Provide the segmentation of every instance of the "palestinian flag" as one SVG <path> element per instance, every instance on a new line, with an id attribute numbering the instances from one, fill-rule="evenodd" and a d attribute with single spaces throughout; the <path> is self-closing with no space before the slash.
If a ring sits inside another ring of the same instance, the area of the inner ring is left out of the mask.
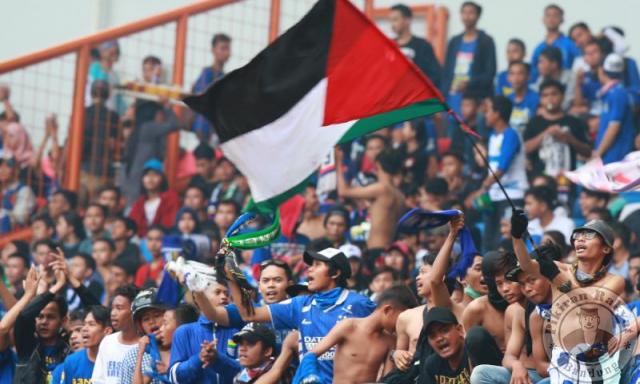
<path id="1" fill-rule="evenodd" d="M 230 73 L 201 95 L 188 97 L 184 100 L 187 105 L 210 120 L 221 141 L 221 149 L 247 178 L 258 210 L 272 210 L 300 189 L 334 146 L 386 126 L 445 110 L 444 99 L 431 82 L 369 19 L 347 0 L 320 0 L 300 21 L 260 53 L 247 65 Z"/>

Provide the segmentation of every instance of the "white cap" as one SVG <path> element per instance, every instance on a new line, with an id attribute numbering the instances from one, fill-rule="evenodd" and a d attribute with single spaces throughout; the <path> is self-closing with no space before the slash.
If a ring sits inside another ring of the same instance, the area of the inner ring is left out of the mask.
<path id="1" fill-rule="evenodd" d="M 624 69 L 624 62 L 623 57 L 615 53 L 611 53 L 605 58 L 603 66 L 604 71 L 614 73 L 622 73 Z"/>
<path id="2" fill-rule="evenodd" d="M 362 255 L 361 249 L 357 246 L 353 244 L 343 244 L 339 249 L 348 257 L 346 258 L 356 258 L 361 259 Z"/>

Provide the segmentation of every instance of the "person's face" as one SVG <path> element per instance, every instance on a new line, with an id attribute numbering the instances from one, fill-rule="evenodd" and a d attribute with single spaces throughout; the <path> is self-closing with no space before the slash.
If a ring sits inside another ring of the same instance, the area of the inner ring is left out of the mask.
<path id="1" fill-rule="evenodd" d="M 110 317 L 112 326 L 115 331 L 120 331 L 128 329 L 133 325 L 133 322 L 131 308 L 131 304 L 130 300 L 126 297 L 118 295 L 113 300 L 112 304 Z"/>
<path id="2" fill-rule="evenodd" d="M 420 269 L 419 273 L 416 277 L 416 287 L 417 293 L 419 297 L 428 297 L 431 292 L 431 287 L 430 283 L 431 277 L 430 273 L 433 266 L 427 264 L 423 264 Z"/>
<path id="3" fill-rule="evenodd" d="M 540 56 L 539 58 L 538 65 L 538 69 L 540 76 L 547 77 L 551 76 L 556 68 L 556 63 L 550 60 L 545 56 Z"/>
<path id="4" fill-rule="evenodd" d="M 403 272 L 405 256 L 399 250 L 393 249 L 386 253 L 385 252 L 384 260 L 384 264 L 389 267 L 390 267 L 399 272 Z"/>
<path id="5" fill-rule="evenodd" d="M 405 18 L 400 11 L 392 10 L 389 16 L 389 21 L 391 25 L 391 29 L 396 36 L 397 37 L 401 34 L 409 30 L 411 23 L 411 18 Z"/>
<path id="6" fill-rule="evenodd" d="M 221 229 L 225 230 L 232 225 L 236 218 L 236 212 L 235 207 L 229 204 L 220 204 L 217 209 L 214 219 L 215 224 Z"/>
<path id="7" fill-rule="evenodd" d="M 544 212 L 544 204 L 536 199 L 531 195 L 525 195 L 525 203 L 524 207 L 528 217 L 531 219 L 535 219 L 540 217 Z"/>
<path id="8" fill-rule="evenodd" d="M 587 44 L 592 40 L 591 32 L 583 28 L 579 28 L 574 28 L 572 32 L 570 37 L 581 50 L 584 49 Z"/>
<path id="9" fill-rule="evenodd" d="M 406 142 L 412 140 L 416 138 L 416 132 L 408 121 L 403 125 L 402 129 L 403 141 Z"/>
<path id="10" fill-rule="evenodd" d="M 332 279 L 329 273 L 329 264 L 325 262 L 314 259 L 312 264 L 308 270 L 308 290 L 312 292 L 317 292 L 325 290 L 331 286 Z"/>
<path id="11" fill-rule="evenodd" d="M 35 325 L 37 335 L 42 339 L 47 340 L 51 340 L 57 336 L 59 329 L 61 329 L 63 325 L 63 318 L 60 314 L 57 302 L 51 302 L 45 306 L 36 318 Z"/>
<path id="12" fill-rule="evenodd" d="M 12 257 L 7 260 L 6 264 L 5 273 L 10 284 L 15 287 L 20 287 L 22 282 L 26 277 L 28 270 L 28 266 L 26 266 L 23 259 L 18 257 Z"/>
<path id="13" fill-rule="evenodd" d="M 71 350 L 74 352 L 82 348 L 83 346 L 83 336 L 82 338 L 83 320 L 77 320 L 69 324 L 70 339 L 69 337 Z"/>
<path id="14" fill-rule="evenodd" d="M 73 228 L 63 217 L 59 217 L 56 223 L 56 233 L 58 238 L 62 240 L 66 239 L 69 235 L 73 233 Z"/>
<path id="15" fill-rule="evenodd" d="M 473 289 L 478 292 L 485 295 L 488 291 L 487 285 L 483 284 L 482 267 L 482 256 L 475 256 L 473 260 L 473 264 L 467 270 L 467 274 L 465 278 L 465 282 Z"/>
<path id="16" fill-rule="evenodd" d="M 442 167 L 441 169 L 443 178 L 451 178 L 461 176 L 463 167 L 462 163 L 454 156 L 445 156 L 442 160 Z"/>
<path id="17" fill-rule="evenodd" d="M 146 83 L 157 83 L 159 79 L 161 71 L 161 66 L 157 64 L 151 62 L 143 63 L 142 70 L 143 74 L 143 78 Z"/>
<path id="18" fill-rule="evenodd" d="M 478 110 L 478 103 L 474 100 L 470 98 L 463 98 L 461 105 L 461 112 L 463 119 L 467 122 L 471 122 L 476 118 Z"/>
<path id="19" fill-rule="evenodd" d="M 147 233 L 146 241 L 147 247 L 151 254 L 155 256 L 159 255 L 161 253 L 162 247 L 163 238 L 164 236 L 162 232 L 158 230 L 152 230 Z"/>
<path id="20" fill-rule="evenodd" d="M 519 45 L 514 43 L 510 43 L 507 45 L 506 54 L 508 63 L 514 62 L 517 61 L 521 61 L 524 59 L 525 53 Z"/>
<path id="21" fill-rule="evenodd" d="M 466 29 L 472 28 L 476 26 L 477 22 L 478 22 L 479 16 L 476 11 L 476 9 L 472 6 L 464 6 L 461 10 L 460 14 L 462 22 Z"/>
<path id="22" fill-rule="evenodd" d="M 241 339 L 238 348 L 238 360 L 240 364 L 244 367 L 249 368 L 254 368 L 258 367 L 264 363 L 270 356 L 270 348 L 264 348 L 261 341 L 254 342 L 252 343 L 244 339 Z"/>
<path id="23" fill-rule="evenodd" d="M 352 257 L 348 259 L 352 273 L 352 276 L 354 276 L 359 273 L 360 269 L 360 264 L 361 266 L 360 259 L 358 258 Z"/>
<path id="24" fill-rule="evenodd" d="M 94 318 L 93 313 L 88 313 L 84 320 L 84 324 L 82 328 L 82 336 L 83 344 L 84 348 L 90 348 L 99 346 L 103 338 L 111 332 L 111 327 L 105 327 L 96 321 L 95 316 Z"/>
<path id="25" fill-rule="evenodd" d="M 61 214 L 68 211 L 70 208 L 67 202 L 64 198 L 62 194 L 58 193 L 53 195 L 49 200 L 48 207 L 49 215 L 53 218 L 57 218 Z"/>
<path id="26" fill-rule="evenodd" d="M 595 312 L 580 311 L 579 322 L 582 328 L 589 331 L 597 330 L 600 320 L 599 315 Z"/>
<path id="27" fill-rule="evenodd" d="M 71 258 L 69 267 L 69 271 L 70 275 L 81 282 L 90 277 L 93 271 L 89 268 L 87 266 L 84 259 L 76 256 Z"/>
<path id="28" fill-rule="evenodd" d="M 596 68 L 601 65 L 602 59 L 602 54 L 600 49 L 597 44 L 587 44 L 584 49 L 584 59 L 587 64 L 592 68 Z"/>
<path id="29" fill-rule="evenodd" d="M 229 302 L 229 298 L 228 291 L 227 287 L 219 283 L 214 283 L 209 286 L 205 292 L 206 296 L 212 304 L 212 305 L 216 306 L 227 305 Z"/>
<path id="30" fill-rule="evenodd" d="M 367 141 L 365 151 L 365 156 L 366 156 L 371 160 L 375 160 L 377 156 L 381 153 L 385 146 L 385 144 L 383 140 L 379 138 L 374 138 Z"/>
<path id="31" fill-rule="evenodd" d="M 156 337 L 159 336 L 164 316 L 164 310 L 156 309 L 147 309 L 139 316 L 140 322 L 140 326 L 144 334 L 147 335 L 154 334 Z"/>
<path id="32" fill-rule="evenodd" d="M 230 57 L 231 53 L 231 42 L 217 42 L 212 48 L 212 52 L 215 62 L 221 64 L 225 64 Z"/>
<path id="33" fill-rule="evenodd" d="M 526 274 L 521 272 L 518 277 L 519 283 L 523 293 L 528 300 L 536 304 L 544 303 L 549 296 L 550 290 L 550 285 L 547 279 L 538 274 Z"/>
<path id="34" fill-rule="evenodd" d="M 320 204 L 319 201 L 315 188 L 311 187 L 307 187 L 305 190 L 304 196 L 305 202 L 305 209 L 312 212 L 317 212 L 319 209 Z"/>
<path id="35" fill-rule="evenodd" d="M 441 249 L 445 242 L 447 237 L 447 233 L 444 233 L 440 230 L 431 231 L 427 232 L 426 241 L 426 245 L 429 252 L 437 253 L 439 249 Z"/>
<path id="36" fill-rule="evenodd" d="M 5 246 L 0 253 L 0 257 L 3 265 L 6 265 L 8 260 L 9 256 L 10 255 L 17 252 L 17 247 L 11 242 L 6 245 Z"/>
<path id="37" fill-rule="evenodd" d="M 456 355 L 463 346 L 462 344 L 463 340 L 462 325 L 434 323 L 429 326 L 427 335 L 429 343 L 435 351 L 441 358 L 446 359 Z"/>
<path id="38" fill-rule="evenodd" d="M 186 213 L 181 216 L 181 217 L 177 224 L 179 232 L 183 234 L 190 234 L 194 232 L 196 225 L 196 223 L 194 219 L 191 215 L 191 214 Z"/>
<path id="39" fill-rule="evenodd" d="M 505 219 L 501 219 L 500 224 L 500 232 L 502 236 L 502 238 L 506 239 L 510 239 L 511 237 L 511 227 L 510 220 Z"/>
<path id="40" fill-rule="evenodd" d="M 370 285 L 370 290 L 374 293 L 379 293 L 391 287 L 394 283 L 393 276 L 390 272 L 379 273 L 379 274 L 375 276 Z"/>
<path id="41" fill-rule="evenodd" d="M 170 346 L 172 343 L 173 335 L 178 326 L 177 321 L 174 310 L 166 310 L 162 320 L 162 324 L 160 328 L 160 334 L 159 338 L 164 346 Z"/>
<path id="42" fill-rule="evenodd" d="M 560 90 L 555 87 L 547 87 L 541 92 L 540 99 L 541 104 L 547 111 L 552 112 L 559 111 L 563 101 L 563 94 Z"/>
<path id="43" fill-rule="evenodd" d="M 285 270 L 275 265 L 269 265 L 263 269 L 260 275 L 259 286 L 259 290 L 266 304 L 271 304 L 279 302 L 287 298 L 286 289 L 291 283 L 287 278 Z"/>
<path id="44" fill-rule="evenodd" d="M 544 11 L 543 22 L 547 30 L 557 30 L 563 22 L 563 17 L 558 10 L 553 8 L 549 8 Z"/>
<path id="45" fill-rule="evenodd" d="M 53 229 L 48 227 L 41 219 L 32 223 L 31 227 L 32 233 L 32 240 L 35 241 L 43 239 L 50 239 L 53 234 Z"/>
<path id="46" fill-rule="evenodd" d="M 110 190 L 105 190 L 99 195 L 98 200 L 98 204 L 105 206 L 109 209 L 109 212 L 116 212 L 118 207 L 118 203 L 117 192 Z"/>
<path id="47" fill-rule="evenodd" d="M 519 90 L 523 89 L 527 87 L 528 79 L 528 73 L 524 65 L 516 64 L 518 65 L 511 65 L 508 71 L 508 79 L 512 85 L 515 90 Z"/>
<path id="48" fill-rule="evenodd" d="M 497 288 L 499 294 L 510 304 L 517 302 L 521 300 L 523 295 L 520 286 L 517 282 L 513 282 L 505 278 L 504 274 L 497 274 L 495 277 L 495 281 Z"/>
<path id="49" fill-rule="evenodd" d="M 107 290 L 111 293 L 113 293 L 117 287 L 127 284 L 131 283 L 133 279 L 131 276 L 129 276 L 125 270 L 119 266 L 111 266 L 109 269 L 109 275 L 107 283 Z"/>
<path id="50" fill-rule="evenodd" d="M 344 217 L 340 215 L 331 215 L 327 220 L 326 226 L 326 230 L 327 238 L 333 243 L 340 243 L 344 240 L 344 235 L 347 229 L 347 225 L 346 221 Z"/>
<path id="51" fill-rule="evenodd" d="M 152 192 L 159 192 L 162 182 L 162 176 L 160 173 L 153 171 L 147 171 L 142 178 L 143 186 L 147 191 Z"/>
<path id="52" fill-rule="evenodd" d="M 603 207 L 607 204 L 603 200 L 596 197 L 581 191 L 579 199 L 579 204 L 583 217 L 587 217 L 592 209 L 597 208 Z"/>
<path id="53" fill-rule="evenodd" d="M 92 206 L 87 209 L 84 220 L 84 224 L 88 231 L 92 233 L 97 233 L 101 232 L 104 228 L 105 216 L 104 218 L 103 212 L 99 207 Z"/>
<path id="54" fill-rule="evenodd" d="M 92 250 L 92 256 L 96 262 L 97 266 L 106 266 L 110 264 L 113 260 L 113 253 L 108 243 L 104 241 L 97 241 L 93 243 Z"/>
<path id="55" fill-rule="evenodd" d="M 122 240 L 126 240 L 129 236 L 129 232 L 124 221 L 120 220 L 117 220 L 112 223 L 111 232 L 111 238 L 115 241 Z"/>
<path id="56" fill-rule="evenodd" d="M 35 265 L 43 265 L 47 269 L 49 265 L 54 259 L 51 254 L 52 250 L 47 246 L 43 244 L 39 244 L 36 248 L 33 254 L 34 258 Z"/>
<path id="57" fill-rule="evenodd" d="M 498 112 L 494 110 L 492 101 L 490 99 L 487 103 L 487 106 L 485 116 L 486 124 L 491 127 L 495 126 L 498 121 L 499 121 L 500 117 Z"/>
<path id="58" fill-rule="evenodd" d="M 612 253 L 612 249 L 608 247 L 600 236 L 596 234 L 593 238 L 587 239 L 585 235 L 588 235 L 584 232 L 592 232 L 590 231 L 582 231 L 575 234 L 576 236 L 573 245 L 577 259 L 580 260 L 596 260 L 603 257 L 604 254 Z"/>
<path id="59" fill-rule="evenodd" d="M 13 168 L 8 166 L 3 162 L 0 166 L 0 183 L 5 183 L 9 182 L 13 180 Z"/>
<path id="60" fill-rule="evenodd" d="M 215 160 L 203 158 L 199 159 L 196 159 L 196 172 L 201 176 L 206 179 L 209 179 L 213 173 L 213 172 L 215 168 Z"/>
<path id="61" fill-rule="evenodd" d="M 196 188 L 191 188 L 186 191 L 184 199 L 184 206 L 198 211 L 202 210 L 205 205 L 205 199 L 202 191 Z"/>
<path id="62" fill-rule="evenodd" d="M 235 173 L 235 171 L 234 167 L 228 160 L 224 159 L 226 160 L 220 162 L 220 164 L 217 168 L 216 170 L 217 174 L 220 179 L 221 180 L 227 182 L 232 181 Z"/>

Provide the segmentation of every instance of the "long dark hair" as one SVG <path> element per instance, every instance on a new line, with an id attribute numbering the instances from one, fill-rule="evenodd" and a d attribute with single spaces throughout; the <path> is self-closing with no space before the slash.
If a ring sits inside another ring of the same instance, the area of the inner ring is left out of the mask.
<path id="1" fill-rule="evenodd" d="M 58 220 L 63 219 L 67 222 L 67 224 L 72 226 L 74 234 L 80 239 L 78 240 L 84 240 L 86 237 L 86 235 L 84 227 L 83 220 L 81 216 L 74 212 L 67 212 L 62 214 Z"/>
<path id="2" fill-rule="evenodd" d="M 143 173 L 140 183 L 141 183 L 141 187 L 142 195 L 146 198 L 148 197 L 148 193 L 145 187 L 144 186 L 144 182 L 141 180 L 150 172 L 154 172 L 159 173 L 161 177 L 160 192 L 164 192 L 168 190 L 169 186 L 167 178 L 165 174 L 153 169 L 146 169 Z"/>

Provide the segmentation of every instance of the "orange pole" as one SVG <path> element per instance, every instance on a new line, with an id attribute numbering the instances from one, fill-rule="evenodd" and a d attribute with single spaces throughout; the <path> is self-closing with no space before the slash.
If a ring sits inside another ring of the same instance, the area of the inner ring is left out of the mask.
<path id="1" fill-rule="evenodd" d="M 9 233 L 3 234 L 0 238 L 0 249 L 4 248 L 7 244 L 15 240 L 30 241 L 32 236 L 32 232 L 31 228 L 27 227 L 13 231 Z"/>
<path id="2" fill-rule="evenodd" d="M 94 46 L 106 41 L 119 38 L 142 30 L 147 29 L 174 21 L 182 16 L 188 16 L 208 11 L 232 3 L 240 2 L 242 0 L 202 0 L 188 6 L 182 7 L 166 12 L 138 21 L 112 28 L 106 29 L 100 32 L 77 39 L 46 49 L 22 56 L 16 58 L 8 61 L 0 62 L 0 73 L 7 72 L 79 50 L 86 45 Z"/>
<path id="3" fill-rule="evenodd" d="M 269 43 L 273 42 L 279 35 L 280 29 L 280 20 L 281 4 L 281 0 L 271 0 L 270 16 L 269 33 Z"/>
<path id="4" fill-rule="evenodd" d="M 364 7 L 364 12 L 369 18 L 373 18 L 374 2 L 374 0 L 365 0 Z"/>
<path id="5" fill-rule="evenodd" d="M 436 34 L 431 42 L 434 46 L 435 53 L 437 57 L 441 64 L 444 64 L 447 44 L 447 37 L 448 25 L 449 13 L 447 8 L 443 6 L 437 7 L 436 28 Z"/>
<path id="6" fill-rule="evenodd" d="M 66 186 L 69 190 L 77 191 L 80 183 L 80 168 L 82 157 L 84 134 L 85 102 L 85 91 L 88 77 L 88 73 L 90 62 L 90 45 L 85 45 L 80 48 L 77 54 L 76 66 L 75 71 L 74 92 L 70 130 L 68 136 L 68 141 L 69 149 L 66 168 L 67 172 Z"/>
<path id="7" fill-rule="evenodd" d="M 188 24 L 188 14 L 183 14 L 176 22 L 176 37 L 174 51 L 173 84 L 182 86 L 184 82 L 184 74 L 187 32 Z M 177 184 L 177 176 L 178 164 L 180 156 L 180 146 L 179 148 L 180 131 L 169 134 L 167 142 L 167 149 L 165 161 L 165 169 L 170 186 L 175 188 Z M 182 115 L 182 108 L 177 106 L 173 109 L 180 119 Z"/>

